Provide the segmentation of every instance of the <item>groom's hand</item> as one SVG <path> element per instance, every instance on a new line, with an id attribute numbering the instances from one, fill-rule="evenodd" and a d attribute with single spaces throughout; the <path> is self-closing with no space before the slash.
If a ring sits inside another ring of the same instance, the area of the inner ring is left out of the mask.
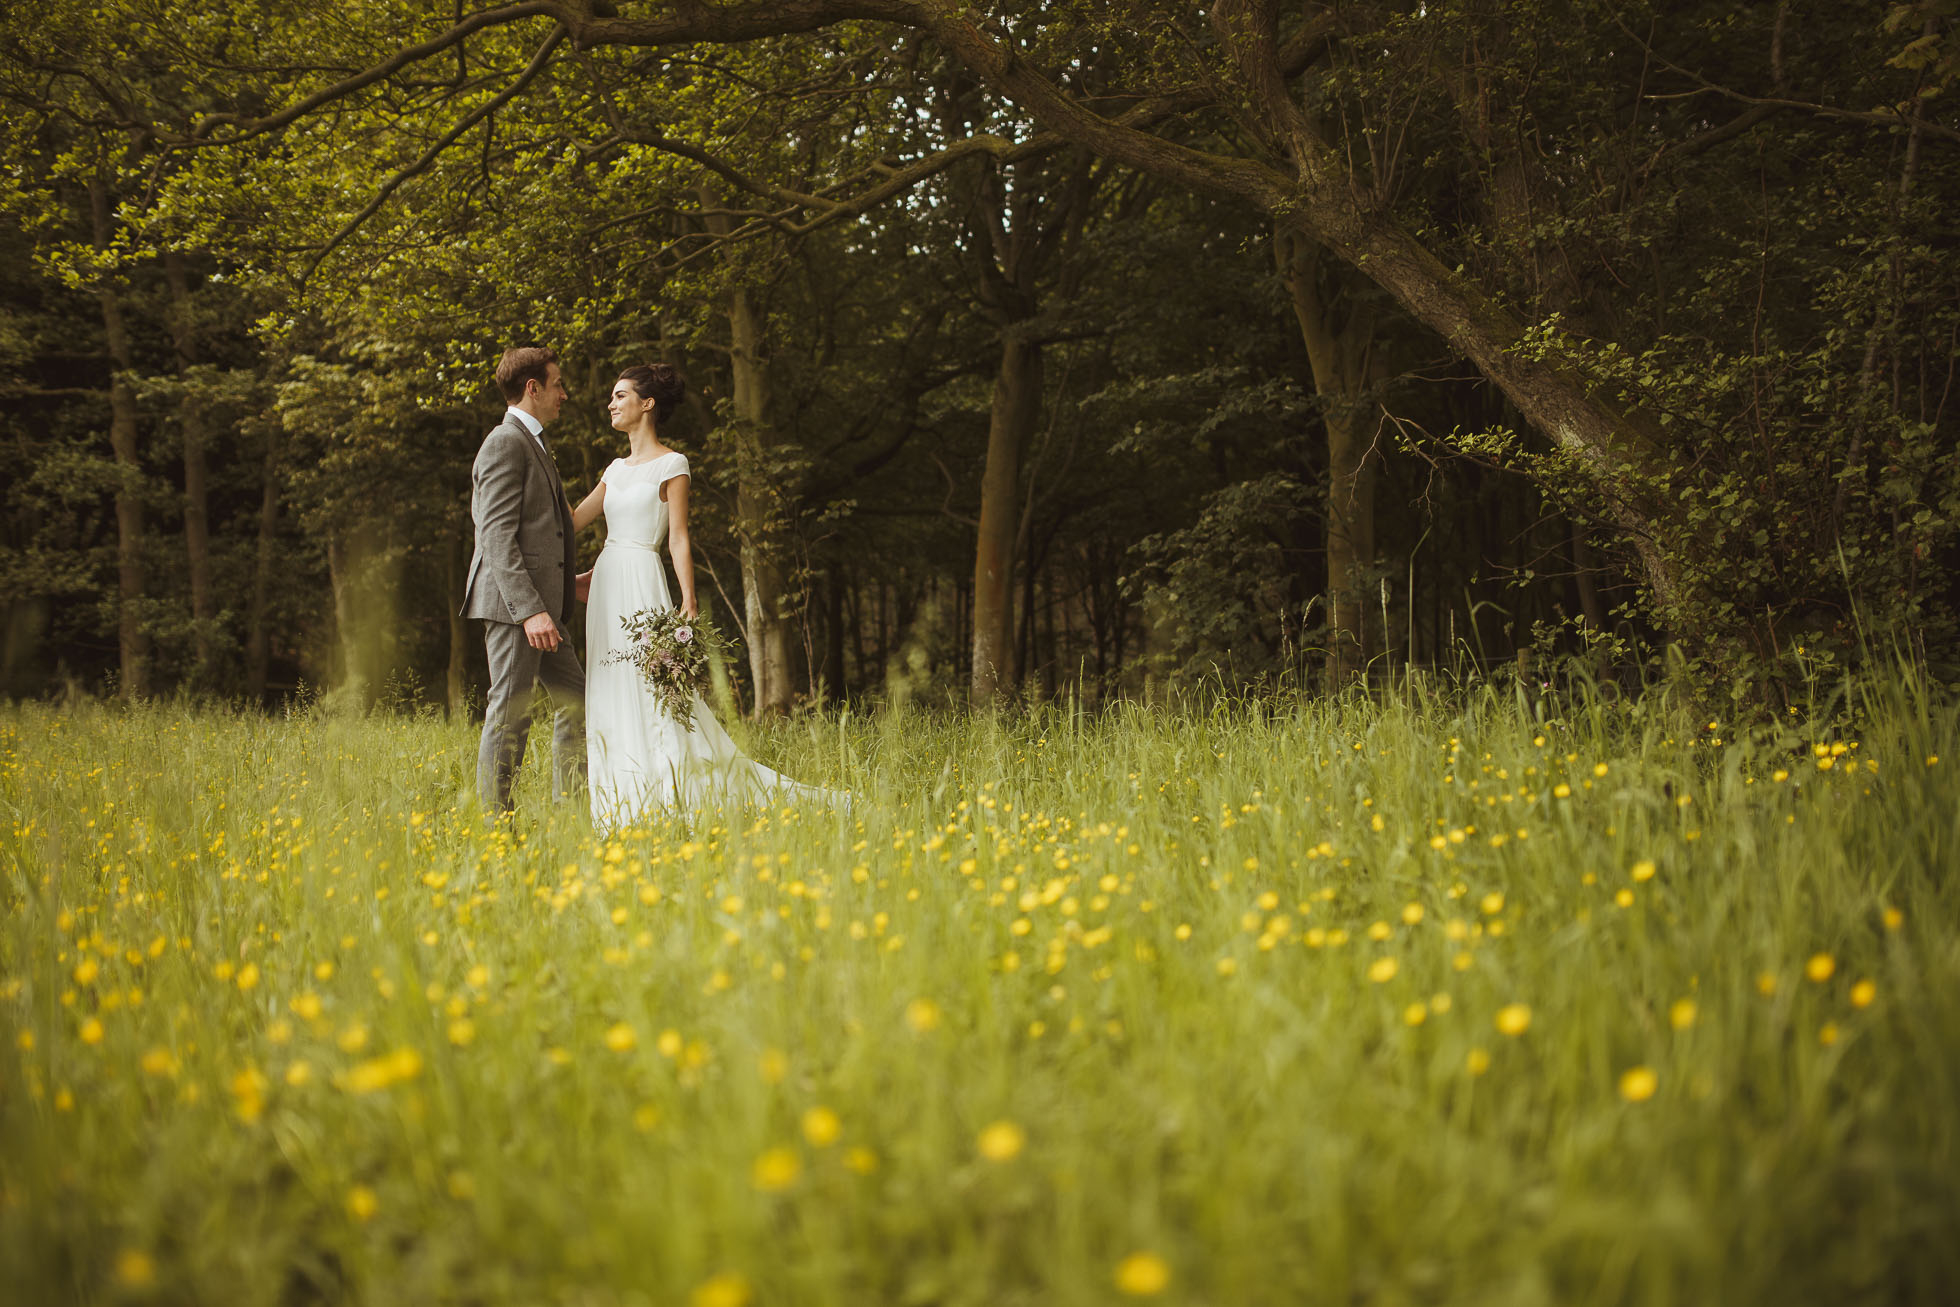
<path id="1" fill-rule="evenodd" d="M 582 603 L 587 602 L 591 583 L 592 572 L 588 571 L 575 575 L 575 592 L 576 600 Z"/>
<path id="2" fill-rule="evenodd" d="M 542 651 L 549 652 L 556 651 L 561 641 L 561 635 L 555 623 L 548 613 L 540 612 L 526 619 L 522 627 L 531 646 Z"/>

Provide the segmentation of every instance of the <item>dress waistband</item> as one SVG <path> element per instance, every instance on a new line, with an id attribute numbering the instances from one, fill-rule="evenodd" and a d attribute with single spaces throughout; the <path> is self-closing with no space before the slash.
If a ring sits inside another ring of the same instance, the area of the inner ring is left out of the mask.
<path id="1" fill-rule="evenodd" d="M 627 548 L 659 553 L 660 545 L 653 543 L 608 538 L 605 544 L 604 549 L 621 548 Z"/>

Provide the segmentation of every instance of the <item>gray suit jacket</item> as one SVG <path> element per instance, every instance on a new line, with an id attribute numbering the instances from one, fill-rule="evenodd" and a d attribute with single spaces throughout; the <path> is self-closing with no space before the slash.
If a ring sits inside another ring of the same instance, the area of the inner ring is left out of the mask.
<path id="1" fill-rule="evenodd" d="M 535 438 L 509 415 L 487 435 L 474 462 L 472 504 L 475 541 L 461 616 L 516 624 L 539 612 L 549 612 L 561 627 L 568 627 L 573 612 L 576 551 L 570 506 L 558 470 Z"/>

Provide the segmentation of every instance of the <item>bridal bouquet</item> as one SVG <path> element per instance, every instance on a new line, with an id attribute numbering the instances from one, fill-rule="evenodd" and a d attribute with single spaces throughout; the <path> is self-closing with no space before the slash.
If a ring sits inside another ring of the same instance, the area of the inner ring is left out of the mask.
<path id="1" fill-rule="evenodd" d="M 645 609 L 620 619 L 627 638 L 626 647 L 613 650 L 605 661 L 633 664 L 658 705 L 686 730 L 692 730 L 695 696 L 708 688 L 712 661 L 727 654 L 722 637 L 701 618 L 687 619 L 678 609 Z"/>

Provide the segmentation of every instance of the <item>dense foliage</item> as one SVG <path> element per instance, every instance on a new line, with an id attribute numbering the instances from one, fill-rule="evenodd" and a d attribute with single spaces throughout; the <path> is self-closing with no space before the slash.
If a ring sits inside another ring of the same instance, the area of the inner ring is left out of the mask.
<path id="1" fill-rule="evenodd" d="M 575 494 L 619 451 L 601 406 L 616 367 L 657 355 L 681 365 L 696 395 L 673 434 L 695 466 L 704 593 L 745 634 L 752 701 L 774 711 L 807 696 L 1115 694 L 1190 676 L 1379 679 L 1402 667 L 1576 655 L 1611 676 L 1673 644 L 1704 695 L 1774 705 L 1818 665 L 1901 654 L 1955 676 L 1960 459 L 1951 394 L 1960 316 L 1952 0 L 1867 9 L 1796 0 L 1745 8 L 1570 0 L 1053 5 L 526 3 L 477 12 L 411 3 L 253 7 L 62 1 L 0 19 L 0 130 L 12 161 L 0 183 L 0 452 L 5 690 L 186 688 L 267 699 L 306 685 L 464 705 L 483 676 L 475 633 L 451 618 L 468 552 L 467 462 L 497 408 L 486 373 L 504 344 L 542 339 L 564 354 L 575 400 L 552 435 Z"/>

